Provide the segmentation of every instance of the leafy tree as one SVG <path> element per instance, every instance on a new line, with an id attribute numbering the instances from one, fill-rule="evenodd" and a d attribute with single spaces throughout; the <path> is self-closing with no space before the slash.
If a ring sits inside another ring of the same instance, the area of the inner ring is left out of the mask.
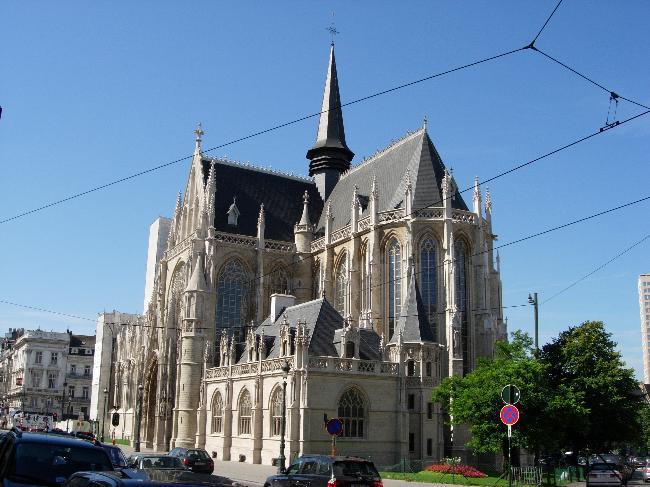
<path id="1" fill-rule="evenodd" d="M 643 453 L 650 452 L 650 405 L 646 403 L 639 409 L 640 438 L 639 436 L 637 444 L 639 450 Z"/>
<path id="2" fill-rule="evenodd" d="M 471 438 L 467 445 L 476 453 L 499 452 L 507 448 L 507 430 L 498 417 L 503 403 L 500 394 L 503 387 L 511 383 L 517 385 L 521 392 L 521 399 L 518 405 L 521 414 L 519 422 L 513 428 L 512 446 L 519 446 L 535 452 L 557 445 L 556 429 L 559 421 L 566 421 L 567 414 L 572 418 L 578 412 L 582 412 L 580 398 L 562 384 L 558 389 L 550 388 L 547 379 L 547 365 L 533 357 L 532 340 L 526 333 L 516 331 L 511 334 L 511 342 L 497 342 L 494 358 L 480 360 L 475 370 L 464 377 L 448 377 L 432 392 L 433 401 L 441 402 L 453 425 L 465 424 L 469 426 Z"/>
<path id="3" fill-rule="evenodd" d="M 573 421 L 562 421 L 560 431 L 562 446 L 578 451 L 587 448 L 593 451 L 602 451 L 607 450 L 620 443 L 632 441 L 638 438 L 640 428 L 638 412 L 642 401 L 632 369 L 625 368 L 620 353 L 615 350 L 616 344 L 611 338 L 611 334 L 606 332 L 603 323 L 599 321 L 588 321 L 561 333 L 557 338 L 542 348 L 539 361 L 546 367 L 549 387 L 567 390 L 580 399 L 583 412 L 574 416 Z"/>

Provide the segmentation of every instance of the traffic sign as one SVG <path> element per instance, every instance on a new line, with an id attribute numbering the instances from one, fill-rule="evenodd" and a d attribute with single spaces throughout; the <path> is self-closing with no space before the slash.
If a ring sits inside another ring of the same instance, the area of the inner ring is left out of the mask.
<path id="1" fill-rule="evenodd" d="M 333 436 L 340 436 L 343 432 L 343 425 L 340 419 L 336 418 L 333 418 L 328 421 L 326 425 L 326 429 L 329 434 Z"/>
<path id="2" fill-rule="evenodd" d="M 502 389 L 501 396 L 504 403 L 509 404 L 516 404 L 520 399 L 520 391 L 517 386 L 512 384 L 508 384 Z"/>
<path id="3" fill-rule="evenodd" d="M 506 404 L 508 405 L 503 406 L 500 412 L 500 419 L 504 424 L 509 426 L 513 425 L 518 422 L 519 418 L 519 411 L 517 407 L 511 404 Z"/>

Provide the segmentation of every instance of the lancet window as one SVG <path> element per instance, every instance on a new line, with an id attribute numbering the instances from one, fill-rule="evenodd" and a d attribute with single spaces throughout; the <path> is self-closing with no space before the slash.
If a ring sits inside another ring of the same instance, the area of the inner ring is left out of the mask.
<path id="1" fill-rule="evenodd" d="M 271 420 L 270 431 L 271 429 L 271 436 L 279 436 L 281 433 L 282 409 L 282 389 L 278 386 L 273 393 L 270 404 Z"/>
<path id="2" fill-rule="evenodd" d="M 224 267 L 219 275 L 217 287 L 217 308 L 216 313 L 217 329 L 237 330 L 242 328 L 245 324 L 248 306 L 249 277 L 242 263 L 238 260 L 231 260 Z"/>
<path id="3" fill-rule="evenodd" d="M 339 402 L 338 409 L 338 416 L 343 424 L 343 437 L 364 438 L 365 420 L 365 415 L 366 409 L 363 397 L 359 391 L 353 388 L 346 391 L 342 396 Z"/>
<path id="4" fill-rule="evenodd" d="M 222 433 L 223 429 L 223 400 L 220 392 L 217 391 L 213 398 L 211 410 L 212 410 L 212 433 Z"/>
<path id="5" fill-rule="evenodd" d="M 346 316 L 348 313 L 348 302 L 349 286 L 348 275 L 347 254 L 344 253 L 341 257 L 335 273 L 335 308 L 341 315 Z"/>
<path id="6" fill-rule="evenodd" d="M 269 277 L 269 291 L 268 295 L 276 293 L 283 294 L 287 294 L 291 292 L 290 279 L 289 275 L 284 267 L 276 267 L 272 272 Z"/>
<path id="7" fill-rule="evenodd" d="M 437 257 L 437 250 L 435 242 L 429 238 L 422 242 L 420 250 L 420 284 L 422 301 L 433 336 L 436 341 L 438 340 L 437 329 L 437 294 L 438 290 L 437 279 L 438 274 Z"/>
<path id="8" fill-rule="evenodd" d="M 394 332 L 396 323 L 401 313 L 401 251 L 399 242 L 393 238 L 388 244 L 386 252 L 387 273 L 388 297 L 387 295 L 388 305 L 387 313 L 388 319 L 388 336 L 391 338 Z"/>
<path id="9" fill-rule="evenodd" d="M 454 243 L 454 266 L 456 306 L 460 314 L 461 324 L 461 335 L 463 362 L 463 368 L 465 373 L 469 371 L 469 337 L 468 314 L 468 272 L 469 258 L 466 244 L 463 240 L 459 240 Z"/>
<path id="10" fill-rule="evenodd" d="M 312 278 L 313 286 L 312 299 L 319 299 L 321 296 L 321 270 L 320 261 L 316 260 L 313 267 L 312 271 L 313 273 Z"/>
<path id="11" fill-rule="evenodd" d="M 371 294 L 370 271 L 369 254 L 367 250 L 367 246 L 363 246 L 360 254 L 361 260 L 360 264 L 361 278 L 361 310 L 364 311 L 371 309 Z"/>
<path id="12" fill-rule="evenodd" d="M 240 398 L 239 407 L 239 435 L 251 435 L 252 411 L 252 405 L 251 401 L 250 394 L 246 389 L 242 394 Z"/>

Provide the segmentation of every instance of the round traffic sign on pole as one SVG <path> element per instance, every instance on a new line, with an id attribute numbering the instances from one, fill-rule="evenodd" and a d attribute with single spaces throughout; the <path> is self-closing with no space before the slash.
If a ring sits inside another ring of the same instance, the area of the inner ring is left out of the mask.
<path id="1" fill-rule="evenodd" d="M 520 399 L 520 391 L 517 386 L 512 384 L 508 384 L 502 389 L 501 394 L 502 400 L 507 404 L 516 404 Z"/>
<path id="2" fill-rule="evenodd" d="M 333 419 L 328 420 L 326 425 L 326 429 L 329 434 L 333 436 L 340 436 L 343 432 L 343 425 L 340 419 L 336 418 L 331 418 Z"/>
<path id="3" fill-rule="evenodd" d="M 518 422 L 519 418 L 519 411 L 517 407 L 511 404 L 506 404 L 508 405 L 503 406 L 500 412 L 500 418 L 502 422 L 506 425 L 511 426 Z"/>

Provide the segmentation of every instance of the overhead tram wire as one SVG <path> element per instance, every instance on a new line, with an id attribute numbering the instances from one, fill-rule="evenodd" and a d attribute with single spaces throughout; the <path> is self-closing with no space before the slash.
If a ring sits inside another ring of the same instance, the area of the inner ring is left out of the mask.
<path id="1" fill-rule="evenodd" d="M 613 257 L 604 263 L 598 266 L 594 269 L 569 285 L 551 296 L 540 304 L 544 305 L 553 299 L 559 296 L 574 287 L 602 269 L 618 259 L 632 250 L 650 238 L 650 234 L 647 234 L 639 240 L 634 243 L 630 246 L 626 248 L 618 253 Z"/>
<path id="2" fill-rule="evenodd" d="M 363 102 L 378 97 L 440 77 L 488 62 L 525 50 L 526 46 L 491 56 L 463 65 L 390 88 L 341 104 L 330 109 L 317 112 L 252 133 L 203 150 L 202 153 L 207 153 L 262 135 L 317 117 L 324 113 Z M 40 206 L 1 220 L 0 224 L 4 224 L 9 222 L 46 209 L 110 187 L 190 159 L 194 156 L 188 155 L 109 182 Z"/>
<path id="3" fill-rule="evenodd" d="M 96 320 L 89 318 L 77 315 L 69 314 L 38 307 L 26 305 L 21 304 L 5 300 L 0 300 L 0 304 L 6 304 L 22 308 L 44 312 L 61 316 L 83 320 L 95 322 Z"/>
<path id="4" fill-rule="evenodd" d="M 540 29 L 537 34 L 534 38 L 530 45 L 532 47 L 549 23 L 551 19 L 561 4 L 563 0 L 559 0 L 559 1 L 553 10 Z"/>

